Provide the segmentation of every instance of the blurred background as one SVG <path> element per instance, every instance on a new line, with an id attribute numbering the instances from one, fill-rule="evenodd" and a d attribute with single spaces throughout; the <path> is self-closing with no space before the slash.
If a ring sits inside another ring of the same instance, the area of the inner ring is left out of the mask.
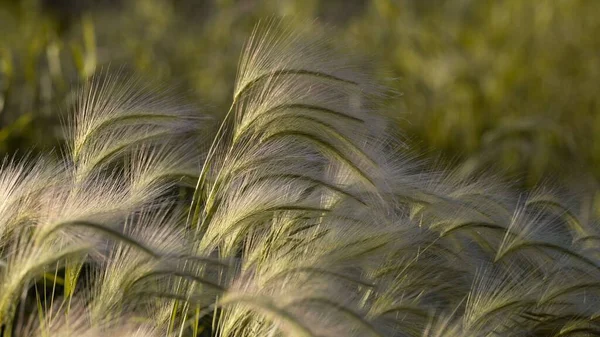
<path id="1" fill-rule="evenodd" d="M 219 117 L 228 111 L 237 63 L 243 44 L 257 20 L 271 16 L 288 16 L 292 24 L 325 25 L 333 41 L 365 60 L 382 84 L 394 90 L 384 102 L 384 110 L 395 122 L 411 150 L 466 175 L 492 170 L 514 184 L 530 188 L 541 182 L 571 182 L 575 179 L 593 187 L 600 176 L 600 103 L 597 92 L 600 87 L 600 1 L 580 0 L 321 0 L 0 0 L 0 155 L 54 149 L 61 138 L 61 115 L 76 84 L 104 67 L 124 65 L 145 77 L 175 86 L 204 112 Z"/>

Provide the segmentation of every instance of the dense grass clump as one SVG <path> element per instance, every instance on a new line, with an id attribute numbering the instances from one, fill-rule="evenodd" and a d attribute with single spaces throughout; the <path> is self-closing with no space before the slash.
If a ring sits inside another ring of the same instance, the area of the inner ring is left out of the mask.
<path id="1" fill-rule="evenodd" d="M 330 51 L 323 38 L 310 31 L 296 32 L 273 22 L 257 26 L 241 57 L 230 110 L 207 147 L 203 141 L 205 118 L 153 87 L 120 75 L 100 74 L 83 88 L 65 127 L 69 139 L 59 162 L 42 156 L 20 161 L 5 158 L 0 169 L 0 318 L 3 336 L 548 336 L 591 336 L 600 334 L 600 258 L 597 245 L 600 233 L 585 198 L 569 198 L 544 188 L 525 196 L 495 183 L 493 177 L 463 180 L 448 172 L 433 172 L 405 153 L 376 107 L 384 92 L 348 60 Z"/>

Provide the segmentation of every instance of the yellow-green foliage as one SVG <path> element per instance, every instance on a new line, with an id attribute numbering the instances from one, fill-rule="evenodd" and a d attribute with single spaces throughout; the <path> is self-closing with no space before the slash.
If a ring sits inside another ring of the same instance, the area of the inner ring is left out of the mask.
<path id="1" fill-rule="evenodd" d="M 387 103 L 387 113 L 398 117 L 399 125 L 414 146 L 451 158 L 461 158 L 463 172 L 468 173 L 493 166 L 514 176 L 526 173 L 524 183 L 531 186 L 548 174 L 600 173 L 600 123 L 596 95 L 600 65 L 595 53 L 600 41 L 600 4 L 596 1 L 446 0 L 424 1 L 408 0 L 342 1 L 291 0 L 277 1 L 171 1 L 162 0 L 101 2 L 98 6 L 84 1 L 70 16 L 58 14 L 34 0 L 0 3 L 0 104 L 2 123 L 0 131 L 0 152 L 11 152 L 20 147 L 45 146 L 56 133 L 56 102 L 62 102 L 75 81 L 88 77 L 96 68 L 110 64 L 126 65 L 147 76 L 175 83 L 195 101 L 210 108 L 213 115 L 222 116 L 234 77 L 238 53 L 245 37 L 258 17 L 287 15 L 295 23 L 313 19 L 332 24 L 325 29 L 333 40 L 369 57 L 384 83 L 397 91 Z M 62 6 L 57 10 L 71 13 L 69 6 Z"/>
<path id="2" fill-rule="evenodd" d="M 411 157 L 378 107 L 385 95 L 364 69 L 333 49 L 320 29 L 306 25 L 303 30 L 268 19 L 257 26 L 243 49 L 229 101 L 214 138 L 205 143 L 205 118 L 180 98 L 151 83 L 108 70 L 94 74 L 76 94 L 65 124 L 65 141 L 55 157 L 45 154 L 20 160 L 6 157 L 0 165 L 0 331 L 3 337 L 22 336 L 97 337 L 101 336 L 148 337 L 218 336 L 225 337 L 345 337 L 522 336 L 583 337 L 600 335 L 600 290 L 599 217 L 594 213 L 593 195 L 583 188 L 574 195 L 547 187 L 521 194 L 487 176 L 465 178 L 450 172 L 436 172 Z"/>
<path id="3" fill-rule="evenodd" d="M 595 55 L 600 43 L 600 2 L 581 0 L 570 1 L 556 0 L 525 1 L 517 0 L 452 0 L 444 1 L 378 0 L 373 2 L 366 14 L 351 24 L 348 30 L 357 48 L 369 51 L 375 58 L 374 65 L 389 72 L 383 75 L 395 79 L 388 82 L 403 94 L 402 99 L 391 102 L 391 113 L 401 113 L 400 127 L 408 132 L 419 147 L 441 151 L 448 157 L 457 155 L 469 160 L 466 169 L 500 166 L 512 173 L 528 172 L 528 184 L 537 182 L 544 174 L 560 172 L 579 173 L 591 170 L 597 177 L 600 172 L 600 111 L 597 92 L 600 70 L 600 59 Z"/>
<path id="4" fill-rule="evenodd" d="M 0 44 L 0 153 L 11 153 L 18 149 L 29 149 L 33 146 L 40 147 L 47 147 L 55 144 L 54 140 L 59 134 L 57 107 L 64 102 L 66 94 L 71 90 L 73 81 L 87 78 L 95 71 L 96 59 L 94 24 L 89 17 L 81 17 L 81 27 L 77 28 L 78 36 L 69 36 L 61 30 L 59 21 L 41 10 L 36 1 L 27 1 L 0 3 L 0 29 L 2 33 Z"/>

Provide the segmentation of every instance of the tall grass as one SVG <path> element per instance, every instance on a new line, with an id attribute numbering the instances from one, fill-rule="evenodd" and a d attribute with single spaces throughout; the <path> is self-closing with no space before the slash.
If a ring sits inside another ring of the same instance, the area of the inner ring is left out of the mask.
<path id="1" fill-rule="evenodd" d="M 231 107 L 210 144 L 203 147 L 203 117 L 153 87 L 120 75 L 99 74 L 83 88 L 66 124 L 67 144 L 58 163 L 40 156 L 19 162 L 6 157 L 0 168 L 0 322 L 4 336 L 528 336 L 590 336 L 600 334 L 600 270 L 597 221 L 591 216 L 584 198 L 567 198 L 546 188 L 527 196 L 510 190 L 487 176 L 465 181 L 448 172 L 431 172 L 424 164 L 400 152 L 402 148 L 376 108 L 384 92 L 348 59 L 329 50 L 325 38 L 308 29 L 299 32 L 269 21 L 256 27 L 240 60 Z"/>

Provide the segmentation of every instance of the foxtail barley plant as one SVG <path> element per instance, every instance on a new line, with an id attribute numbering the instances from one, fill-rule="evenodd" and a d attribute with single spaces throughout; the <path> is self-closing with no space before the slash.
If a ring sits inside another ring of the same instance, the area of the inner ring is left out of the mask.
<path id="1" fill-rule="evenodd" d="M 242 54 L 230 109 L 212 141 L 204 141 L 206 118 L 150 85 L 108 72 L 96 76 L 83 87 L 66 124 L 67 141 L 58 161 L 49 156 L 19 160 L 5 158 L 0 167 L 0 320 L 3 336 L 157 336 L 289 337 L 356 336 L 600 336 L 600 230 L 585 198 L 568 198 L 547 188 L 528 194 L 516 193 L 488 176 L 462 180 L 450 172 L 429 170 L 426 164 L 409 156 L 376 107 L 383 91 L 347 59 L 331 51 L 326 40 L 313 31 L 294 31 L 272 21 L 256 27 Z"/>

